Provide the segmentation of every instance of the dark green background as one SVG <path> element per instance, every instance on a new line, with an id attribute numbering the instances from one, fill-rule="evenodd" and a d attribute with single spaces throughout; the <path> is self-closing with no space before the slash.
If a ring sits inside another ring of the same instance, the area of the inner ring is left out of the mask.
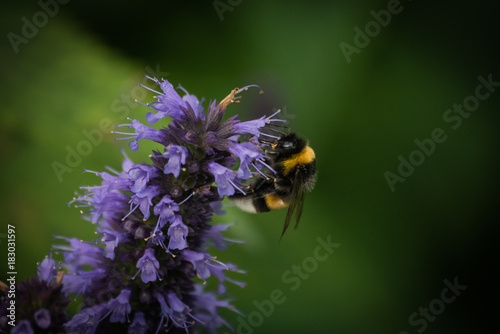
<path id="1" fill-rule="evenodd" d="M 133 3 L 71 0 L 15 54 L 6 34 L 21 34 L 23 16 L 31 20 L 41 8 L 33 1 L 14 6 L 1 4 L 0 82 L 1 196 L 2 227 L 0 249 L 5 254 L 6 223 L 16 225 L 18 280 L 35 274 L 35 264 L 45 256 L 57 235 L 93 240 L 94 226 L 80 218 L 79 210 L 66 206 L 79 186 L 96 184 L 98 177 L 80 172 L 85 168 L 100 171 L 106 166 L 120 168 L 122 146 L 135 162 L 146 161 L 153 145 L 141 142 L 139 151 L 132 154 L 125 143 L 106 131 L 100 144 L 59 181 L 51 165 L 54 161 L 65 164 L 67 146 L 73 148 L 86 139 L 82 132 L 98 129 L 103 118 L 115 124 L 127 123 L 123 114 L 143 120 L 147 109 L 137 104 L 125 107 L 122 97 L 137 94 L 136 86 L 148 68 L 158 69 L 175 85 L 179 83 L 196 96 L 220 100 L 234 87 L 258 83 L 266 94 L 249 91 L 243 95 L 242 105 L 232 105 L 229 110 L 247 120 L 285 106 L 292 130 L 308 138 L 317 155 L 318 182 L 315 190 L 308 194 L 300 228 L 278 241 L 286 211 L 251 216 L 228 206 L 226 216 L 214 218 L 216 222 L 236 222 L 227 237 L 246 241 L 220 253 L 219 260 L 233 262 L 248 271 L 248 275 L 232 274 L 233 278 L 247 282 L 247 288 L 230 288 L 236 307 L 247 314 L 257 310 L 253 302 L 269 299 L 272 290 L 280 289 L 286 298 L 253 332 L 257 333 L 302 332 L 369 333 L 415 333 L 422 327 L 409 324 L 408 317 L 440 296 L 445 279 L 467 285 L 467 289 L 425 328 L 425 333 L 485 333 L 499 326 L 492 321 L 498 276 L 492 272 L 497 260 L 498 112 L 500 89 L 494 93 L 454 131 L 442 118 L 445 111 L 474 93 L 480 75 L 500 81 L 498 41 L 500 5 L 485 1 L 401 1 L 403 10 L 348 63 L 339 46 L 341 42 L 353 44 L 356 25 L 362 29 L 373 19 L 369 11 L 386 9 L 387 1 L 336 2 L 242 1 L 220 19 L 211 1 L 148 1 Z M 399 155 L 406 157 L 417 148 L 414 141 L 429 138 L 435 128 L 442 128 L 448 138 L 392 193 L 384 177 L 385 171 L 397 172 Z M 281 275 L 314 254 L 318 236 L 342 245 L 292 291 Z M 228 321 L 237 327 L 238 315 L 227 312 Z"/>

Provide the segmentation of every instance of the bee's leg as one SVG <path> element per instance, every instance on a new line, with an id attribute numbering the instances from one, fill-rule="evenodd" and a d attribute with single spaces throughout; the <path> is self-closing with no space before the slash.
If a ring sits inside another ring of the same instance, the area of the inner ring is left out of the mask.
<path id="1" fill-rule="evenodd" d="M 249 141 L 253 144 L 258 147 L 261 151 L 262 152 L 267 155 L 268 154 L 277 154 L 277 152 L 272 151 L 260 144 L 262 143 L 270 146 L 274 144 L 274 142 L 271 142 L 263 140 L 259 140 L 259 142 L 256 142 L 253 138 Z"/>
<path id="2" fill-rule="evenodd" d="M 273 182 L 275 182 L 271 179 L 268 180 L 264 179 L 260 179 L 254 183 L 252 188 L 255 192 L 259 191 L 257 192 L 269 193 L 273 191 L 273 186 L 274 188 Z"/>

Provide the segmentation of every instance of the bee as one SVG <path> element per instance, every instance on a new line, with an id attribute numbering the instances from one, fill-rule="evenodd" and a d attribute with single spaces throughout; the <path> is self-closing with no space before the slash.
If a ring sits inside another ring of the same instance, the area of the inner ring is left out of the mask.
<path id="1" fill-rule="evenodd" d="M 271 149 L 263 149 L 267 157 L 259 161 L 276 175 L 269 177 L 260 172 L 261 176 L 248 186 L 249 191 L 244 194 L 237 194 L 230 197 L 238 208 L 250 213 L 259 213 L 289 207 L 280 239 L 281 240 L 289 225 L 295 211 L 295 229 L 297 228 L 302 212 L 306 193 L 314 188 L 316 177 L 316 166 L 315 153 L 306 140 L 299 137 L 294 133 L 287 133 L 272 142 L 266 142 Z"/>

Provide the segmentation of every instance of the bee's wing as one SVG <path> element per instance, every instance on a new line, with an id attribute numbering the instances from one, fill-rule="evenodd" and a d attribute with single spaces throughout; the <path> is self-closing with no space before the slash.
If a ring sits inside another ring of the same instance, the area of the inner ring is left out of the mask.
<path id="1" fill-rule="evenodd" d="M 292 189 L 291 198 L 287 214 L 285 220 L 284 227 L 280 239 L 280 241 L 289 225 L 293 215 L 294 211 L 297 210 L 295 216 L 296 217 L 295 230 L 297 227 L 302 213 L 305 195 L 305 190 L 302 185 L 299 179 L 299 171 L 296 172 Z"/>
<path id="2" fill-rule="evenodd" d="M 295 229 L 297 229 L 302 213 L 304 204 L 306 190 L 302 187 L 299 187 L 301 188 L 297 190 L 297 198 L 295 199 L 297 208 L 296 207 L 295 219 L 296 217 L 296 222 L 294 228 Z"/>

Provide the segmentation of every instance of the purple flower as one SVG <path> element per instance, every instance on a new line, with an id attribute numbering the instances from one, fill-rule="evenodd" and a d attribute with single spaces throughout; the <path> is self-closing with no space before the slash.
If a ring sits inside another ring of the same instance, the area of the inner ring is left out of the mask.
<path id="1" fill-rule="evenodd" d="M 252 162 L 260 156 L 259 148 L 248 142 L 244 143 L 235 143 L 229 146 L 229 152 L 235 156 L 240 159 L 240 165 L 237 172 L 237 176 L 242 179 L 247 179 L 251 177 L 252 173 L 250 169 Z"/>
<path id="2" fill-rule="evenodd" d="M 154 251 L 151 247 L 145 250 L 144 254 L 138 261 L 136 267 L 140 269 L 137 273 L 141 272 L 141 280 L 145 283 L 152 282 L 159 278 L 158 271 L 159 267 L 159 263 L 157 259 L 156 259 L 154 255 Z"/>
<path id="3" fill-rule="evenodd" d="M 101 320 L 105 315 L 107 310 L 104 305 L 99 304 L 92 307 L 85 308 L 77 314 L 69 321 L 65 325 L 68 333 L 82 333 L 91 334 L 95 332 Z"/>
<path id="4" fill-rule="evenodd" d="M 84 295 L 92 292 L 92 286 L 93 282 L 102 279 L 106 278 L 106 271 L 98 267 L 97 269 L 89 271 L 85 271 L 79 270 L 75 271 L 63 276 L 63 291 L 67 293 L 71 293 L 79 295 L 81 294 Z"/>
<path id="5" fill-rule="evenodd" d="M 206 256 L 205 254 L 197 252 L 190 250 L 185 250 L 182 254 L 184 259 L 190 262 L 193 266 L 198 276 L 202 278 L 204 280 L 209 277 L 210 277 L 210 272 L 205 262 Z"/>
<path id="6" fill-rule="evenodd" d="M 93 207 L 93 209 L 83 211 L 82 209 L 81 213 L 89 213 L 90 215 L 86 219 L 90 220 L 93 224 L 97 224 L 100 219 L 116 218 L 117 210 L 121 206 L 124 201 L 128 201 L 128 197 L 120 191 L 127 191 L 131 184 L 127 173 L 123 172 L 117 176 L 113 176 L 107 173 L 102 173 L 92 172 L 104 179 L 101 186 L 87 187 L 80 187 L 85 190 L 85 194 L 73 199 L 69 204 L 77 202 L 79 205 L 74 206 L 78 208 L 87 207 Z M 123 164 L 127 171 L 129 171 L 128 160 L 127 158 Z"/>
<path id="7" fill-rule="evenodd" d="M 218 291 L 220 295 L 226 291 L 223 281 L 228 281 L 241 287 L 245 287 L 245 283 L 240 282 L 230 279 L 226 277 L 224 272 L 227 270 L 243 273 L 245 273 L 237 269 L 235 265 L 229 264 L 225 264 L 219 261 L 207 254 L 200 253 L 188 250 L 184 250 L 183 255 L 184 259 L 191 262 L 197 274 L 201 279 L 205 280 L 212 276 L 218 277 L 219 281 Z"/>
<path id="8" fill-rule="evenodd" d="M 177 312 L 181 312 L 185 309 L 186 309 L 190 308 L 185 304 L 178 298 L 174 292 L 170 291 L 167 295 L 167 300 L 168 304 L 173 311 Z"/>
<path id="9" fill-rule="evenodd" d="M 130 290 L 125 289 L 121 291 L 117 298 L 112 299 L 108 302 L 107 306 L 110 310 L 111 315 L 110 318 L 110 322 L 117 322 L 124 323 L 128 319 L 128 315 L 131 311 L 131 307 L 129 302 L 131 294 Z"/>
<path id="10" fill-rule="evenodd" d="M 208 165 L 208 171 L 214 175 L 215 181 L 218 185 L 218 192 L 220 196 L 230 196 L 234 194 L 237 187 L 233 181 L 236 177 L 236 173 L 234 171 L 215 162 L 210 162 Z"/>
<path id="11" fill-rule="evenodd" d="M 11 333 L 14 334 L 35 334 L 35 333 L 29 321 L 27 320 L 22 320 L 12 329 Z"/>
<path id="12" fill-rule="evenodd" d="M 186 91 L 180 86 L 178 87 L 183 90 L 184 90 L 186 94 L 187 95 L 184 95 L 182 99 L 186 102 L 188 103 L 188 104 L 194 112 L 196 117 L 198 118 L 202 118 L 204 117 L 202 104 L 204 100 L 203 98 L 200 102 L 197 97 L 193 95 L 189 95 L 187 91 Z"/>
<path id="13" fill-rule="evenodd" d="M 101 241 L 105 246 L 104 255 L 106 258 L 113 259 L 115 258 L 115 248 L 128 237 L 127 234 L 120 231 L 110 230 L 104 230 L 102 234 L 103 234 Z"/>
<path id="14" fill-rule="evenodd" d="M 219 225 L 215 225 L 211 226 L 211 227 L 207 233 L 209 238 L 213 243 L 217 249 L 221 250 L 225 250 L 227 246 L 226 241 L 231 241 L 230 239 L 224 238 L 221 232 L 222 232 L 228 229 L 233 224 L 217 224 Z"/>
<path id="15" fill-rule="evenodd" d="M 42 308 L 37 310 L 34 314 L 34 318 L 35 322 L 39 328 L 46 329 L 50 327 L 51 323 L 51 316 L 49 310 L 45 309 L 46 308 Z"/>
<path id="16" fill-rule="evenodd" d="M 204 312 L 199 314 L 198 318 L 204 322 L 206 327 L 208 331 L 213 332 L 222 325 L 229 327 L 233 332 L 234 330 L 218 313 L 220 308 L 227 308 L 232 310 L 243 316 L 245 316 L 237 310 L 226 300 L 221 300 L 213 293 L 207 292 L 203 292 L 201 288 L 198 285 L 194 293 L 197 297 L 195 303 L 197 305 L 203 305 Z"/>
<path id="17" fill-rule="evenodd" d="M 168 235 L 170 239 L 168 246 L 169 249 L 178 249 L 180 250 L 186 248 L 187 246 L 186 238 L 188 234 L 188 227 L 182 222 L 182 218 L 179 216 L 174 216 L 173 221 L 168 229 Z"/>
<path id="18" fill-rule="evenodd" d="M 159 170 L 153 166 L 147 165 L 137 165 L 132 168 L 130 168 L 129 173 L 130 179 L 134 181 L 134 184 L 130 186 L 130 190 L 135 193 L 141 192 L 148 185 L 149 181 L 159 175 Z"/>
<path id="19" fill-rule="evenodd" d="M 38 266 L 37 271 L 37 276 L 38 276 L 40 280 L 47 282 L 50 285 L 57 276 L 58 272 L 55 261 L 52 258 L 52 252 L 50 252 L 50 257 L 46 256 Z"/>
<path id="20" fill-rule="evenodd" d="M 171 83 L 166 80 L 160 82 L 155 78 L 150 79 L 161 86 L 160 87 L 164 93 L 158 96 L 158 102 L 152 103 L 148 106 L 158 112 L 156 114 L 150 113 L 146 114 L 146 118 L 149 124 L 154 124 L 159 120 L 167 116 L 177 119 L 183 116 L 184 114 L 182 110 L 187 107 L 186 101 L 183 100 L 176 91 Z"/>
<path id="21" fill-rule="evenodd" d="M 159 202 L 155 205 L 154 210 L 155 215 L 159 216 L 157 227 L 161 229 L 165 225 L 167 221 L 169 221 L 174 217 L 175 213 L 179 211 L 179 207 L 175 201 L 173 201 L 169 195 L 164 195 Z"/>
<path id="22" fill-rule="evenodd" d="M 64 238 L 60 238 L 65 240 L 70 243 L 71 247 L 58 245 L 54 248 L 65 251 L 67 251 L 64 253 L 66 265 L 70 270 L 72 272 L 79 270 L 82 266 L 87 265 L 94 267 L 100 267 L 100 265 L 104 259 L 102 249 L 98 247 L 82 241 L 75 238 L 70 239 Z"/>
<path id="23" fill-rule="evenodd" d="M 264 127 L 266 124 L 265 116 L 261 118 L 256 120 L 255 120 L 243 122 L 239 122 L 233 125 L 233 132 L 236 134 L 244 134 L 249 133 L 253 135 L 254 136 L 259 136 L 260 134 L 260 129 Z"/>
<path id="24" fill-rule="evenodd" d="M 175 145 L 168 145 L 163 156 L 169 160 L 165 165 L 164 169 L 164 173 L 167 174 L 171 173 L 177 178 L 180 172 L 181 166 L 186 163 L 186 158 L 188 154 L 188 150 L 186 147 Z"/>
<path id="25" fill-rule="evenodd" d="M 130 148 L 134 151 L 137 151 L 138 147 L 138 141 L 142 139 L 148 139 L 157 142 L 161 144 L 162 136 L 160 131 L 145 125 L 136 120 L 132 120 L 132 124 L 126 124 L 118 125 L 114 128 L 122 127 L 124 126 L 128 128 L 132 128 L 136 131 L 134 133 L 130 133 L 114 131 L 112 133 L 128 135 L 128 137 L 119 138 L 120 140 L 133 139 L 129 144 Z"/>
<path id="26" fill-rule="evenodd" d="M 130 208 L 130 212 L 124 217 L 126 217 L 136 210 L 136 208 L 139 207 L 141 212 L 143 215 L 143 220 L 147 220 L 150 215 L 150 207 L 153 205 L 152 200 L 155 197 L 160 194 L 160 188 L 157 184 L 152 186 L 147 186 L 142 190 L 132 196 L 131 201 Z"/>
<path id="27" fill-rule="evenodd" d="M 133 151 L 138 150 L 138 140 L 148 139 L 162 146 L 151 154 L 148 163 L 135 164 L 125 156 L 121 171 L 91 172 L 101 179 L 101 185 L 81 188 L 83 193 L 70 202 L 82 210 L 83 217 L 97 225 L 98 239 L 88 242 L 67 238 L 60 238 L 66 243 L 54 247 L 65 255 L 62 265 L 66 270 L 60 289 L 81 299 L 81 311 L 64 325 L 68 333 L 90 333 L 123 332 L 134 333 L 159 332 L 163 330 L 195 332 L 201 327 L 212 333 L 220 326 L 228 325 L 218 314 L 220 308 L 232 308 L 223 297 L 228 282 L 241 286 L 245 284 L 228 278 L 225 274 L 229 271 L 242 273 L 234 265 L 222 263 L 209 253 L 209 246 L 214 245 L 221 250 L 226 249 L 226 240 L 222 235 L 229 225 L 210 225 L 213 214 L 224 214 L 220 209 L 222 198 L 242 191 L 253 174 L 260 173 L 256 166 L 265 157 L 263 151 L 252 143 L 251 138 L 264 135 L 263 128 L 276 120 L 275 115 L 241 123 L 236 115 L 224 117 L 229 105 L 240 100 L 238 94 L 249 88 L 235 89 L 219 103 L 213 99 L 205 109 L 202 101 L 182 88 L 177 90 L 167 81 L 148 77 L 159 89 L 143 86 L 157 94 L 155 103 L 140 103 L 155 111 L 145 115 L 150 126 L 168 116 L 172 119 L 161 122 L 157 129 L 132 119 L 130 124 L 118 125 L 134 132 L 116 132 L 124 135 Z M 50 258 L 41 262 L 40 275 L 44 280 L 55 281 L 55 262 Z M 204 283 L 213 277 L 217 282 L 217 293 L 204 292 Z M 41 311 L 37 315 L 42 324 L 47 312 Z"/>
<path id="28" fill-rule="evenodd" d="M 225 215 L 226 211 L 222 210 L 223 205 L 222 202 L 223 201 L 213 201 L 215 202 L 211 202 L 210 205 L 214 212 L 214 214 L 219 215 Z"/>
<path id="29" fill-rule="evenodd" d="M 58 273 L 51 254 L 50 257 L 46 257 L 38 266 L 38 277 L 32 277 L 24 281 L 17 283 L 15 290 L 15 319 L 11 318 L 12 314 L 8 309 L 11 305 L 11 301 L 14 301 L 12 294 L 7 294 L 0 299 L 0 333 L 16 333 L 20 334 L 31 333 L 60 333 L 64 332 L 64 323 L 68 321 L 69 317 L 66 309 L 70 301 L 62 291 L 61 278 L 63 276 Z M 14 320 L 15 324 L 14 328 L 8 323 Z"/>
<path id="30" fill-rule="evenodd" d="M 133 334 L 146 334 L 147 332 L 147 326 L 145 318 L 143 313 L 141 312 L 136 312 L 134 318 L 134 319 L 129 327 L 128 332 L 128 333 Z"/>
<path id="31" fill-rule="evenodd" d="M 160 326 L 166 318 L 168 322 L 168 319 L 171 318 L 173 312 L 172 311 L 168 306 L 162 293 L 158 291 L 159 292 L 155 292 L 155 298 L 158 302 L 160 305 L 160 311 L 161 309 L 160 315 L 161 317 Z"/>
<path id="32" fill-rule="evenodd" d="M 282 110 L 275 111 L 275 113 L 268 117 L 264 116 L 259 119 L 250 121 L 242 122 L 237 121 L 233 123 L 233 127 L 232 132 L 235 134 L 250 134 L 257 137 L 264 134 L 260 130 L 272 122 L 285 122 L 285 120 L 272 118 Z"/>

